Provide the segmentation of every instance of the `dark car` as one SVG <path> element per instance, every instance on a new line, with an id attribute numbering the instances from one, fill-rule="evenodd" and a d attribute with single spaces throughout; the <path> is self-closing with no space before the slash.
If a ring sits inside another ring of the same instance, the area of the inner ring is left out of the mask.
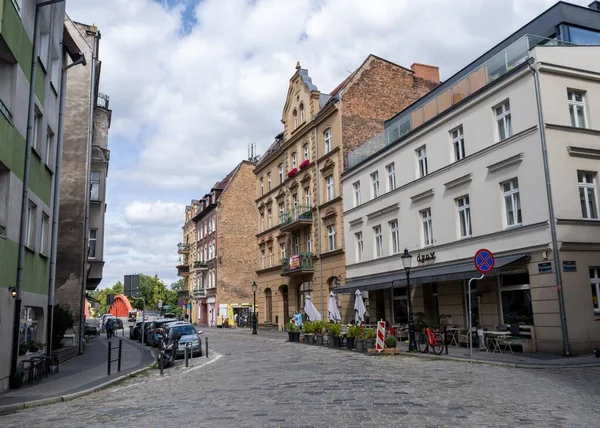
<path id="1" fill-rule="evenodd" d="M 151 322 L 149 328 L 146 332 L 146 342 L 153 347 L 157 347 L 164 336 L 165 331 L 165 327 L 170 323 L 176 322 L 176 319 L 159 319 Z"/>
<path id="2" fill-rule="evenodd" d="M 133 340 L 139 340 L 141 337 L 142 322 L 138 322 L 134 325 L 130 326 L 130 339 Z"/>
<path id="3" fill-rule="evenodd" d="M 200 336 L 203 332 L 198 332 L 192 324 L 187 322 L 175 322 L 168 325 L 166 333 L 168 340 L 173 340 L 175 335 L 179 336 L 179 345 L 177 351 L 177 356 L 183 356 L 185 351 L 186 347 L 190 348 L 194 356 L 202 356 L 202 350 Z"/>
<path id="4" fill-rule="evenodd" d="M 142 338 L 147 338 L 148 332 L 151 326 L 151 324 L 150 322 L 146 322 L 142 325 L 144 326 L 144 331 L 142 335 L 141 329 L 141 325 L 140 328 L 140 333 L 141 333 L 137 338 L 140 343 L 142 342 Z M 147 339 L 144 339 L 144 342 L 147 343 Z"/>

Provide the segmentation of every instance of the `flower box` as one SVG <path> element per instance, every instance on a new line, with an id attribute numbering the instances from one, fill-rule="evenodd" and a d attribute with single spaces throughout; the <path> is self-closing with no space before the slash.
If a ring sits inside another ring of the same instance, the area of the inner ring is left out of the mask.
<path id="1" fill-rule="evenodd" d="M 298 169 L 297 168 L 293 168 L 293 169 L 289 171 L 287 175 L 289 179 L 290 178 L 293 177 L 298 171 Z"/>
<path id="2" fill-rule="evenodd" d="M 303 161 L 299 166 L 300 169 L 302 169 L 309 165 L 311 160 L 307 159 Z"/>

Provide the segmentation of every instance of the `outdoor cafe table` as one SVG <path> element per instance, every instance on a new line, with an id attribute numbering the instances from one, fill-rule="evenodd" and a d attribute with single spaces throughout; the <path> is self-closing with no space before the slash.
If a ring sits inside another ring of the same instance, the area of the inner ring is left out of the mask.
<path id="1" fill-rule="evenodd" d="M 461 329 L 456 327 L 448 327 L 446 330 L 448 333 L 450 337 L 450 346 L 459 346 L 459 342 L 458 341 L 459 337 L 459 333 Z"/>
<path id="2" fill-rule="evenodd" d="M 489 336 L 490 343 L 491 343 L 493 347 L 492 352 L 496 352 L 497 349 L 499 353 L 503 353 L 500 347 L 499 339 L 505 338 L 511 335 L 509 331 L 483 331 L 484 335 Z M 489 351 L 488 347 L 486 345 L 486 350 Z M 509 344 L 509 350 L 510 348 L 512 353 L 512 347 L 511 349 Z"/>

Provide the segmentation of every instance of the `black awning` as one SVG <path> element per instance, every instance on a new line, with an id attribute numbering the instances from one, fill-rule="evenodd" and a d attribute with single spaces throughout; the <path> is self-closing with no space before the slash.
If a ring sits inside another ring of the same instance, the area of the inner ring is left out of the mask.
<path id="1" fill-rule="evenodd" d="M 468 279 L 481 276 L 475 268 L 473 261 L 465 262 L 437 266 L 416 268 L 411 271 L 410 279 L 411 285 L 435 282 L 441 282 Z M 392 287 L 392 281 L 395 287 L 401 287 L 406 286 L 406 276 L 404 270 L 396 271 L 383 274 L 348 279 L 345 285 L 331 290 L 335 293 L 354 293 L 357 289 L 363 291 L 386 289 Z M 509 264 L 527 257 L 527 253 L 497 257 L 493 271 L 486 275 L 494 276 L 499 274 L 499 269 Z"/>

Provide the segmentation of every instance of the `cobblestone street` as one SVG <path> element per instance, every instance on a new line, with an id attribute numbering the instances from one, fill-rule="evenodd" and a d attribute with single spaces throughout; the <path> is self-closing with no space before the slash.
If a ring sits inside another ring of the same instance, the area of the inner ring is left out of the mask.
<path id="1" fill-rule="evenodd" d="M 6 428 L 27 426 L 44 427 L 66 426 L 73 427 L 180 427 L 193 426 L 216 427 L 324 427 L 402 426 L 413 427 L 511 427 L 524 426 L 547 427 L 590 427 L 599 425 L 600 368 L 544 370 L 523 369 L 406 357 L 373 357 L 337 350 L 291 343 L 251 335 L 248 330 L 241 331 L 208 331 L 211 359 L 195 359 L 191 370 L 180 367 L 167 369 L 163 378 L 154 370 L 103 391 L 68 402 L 28 409 L 0 417 L 0 425 Z"/>

